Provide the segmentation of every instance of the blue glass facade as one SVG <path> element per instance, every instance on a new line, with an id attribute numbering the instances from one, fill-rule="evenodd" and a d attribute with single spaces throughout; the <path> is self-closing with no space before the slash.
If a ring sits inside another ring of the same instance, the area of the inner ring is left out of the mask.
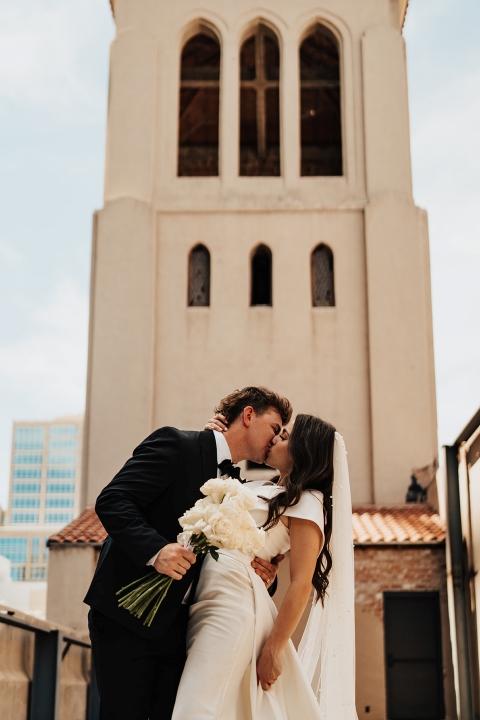
<path id="1" fill-rule="evenodd" d="M 43 449 L 45 440 L 45 427 L 32 427 L 18 427 L 15 429 L 14 444 L 14 450 L 39 450 Z"/>
<path id="2" fill-rule="evenodd" d="M 33 494 L 41 492 L 41 487 L 40 483 L 14 483 L 12 486 L 12 494 L 21 493 L 26 493 Z"/>
<path id="3" fill-rule="evenodd" d="M 11 534 L 4 524 L 0 538 L 0 554 L 9 558 L 12 564 L 11 575 L 14 580 L 39 581 L 45 580 L 47 576 L 48 550 L 46 543 L 48 536 L 55 531 L 55 525 L 62 526 L 72 521 L 75 509 L 77 485 L 77 473 L 81 448 L 81 425 L 74 421 L 51 424 L 14 425 L 9 509 L 4 522 L 11 524 Z"/>
<path id="4" fill-rule="evenodd" d="M 38 524 L 39 520 L 39 513 L 37 512 L 27 513 L 29 512 L 11 512 L 10 516 L 10 520 L 11 524 Z"/>
<path id="5" fill-rule="evenodd" d="M 73 520 L 73 513 L 65 513 L 49 512 L 45 512 L 45 523 L 66 524 Z"/>
<path id="6" fill-rule="evenodd" d="M 52 493 L 75 493 L 75 483 L 47 483 L 46 490 L 47 494 Z"/>
<path id="7" fill-rule="evenodd" d="M 11 501 L 11 508 L 33 508 L 38 509 L 40 506 L 40 497 L 13 497 Z"/>
<path id="8" fill-rule="evenodd" d="M 45 505 L 46 508 L 74 508 L 74 497 L 62 497 L 60 498 L 46 498 Z"/>
<path id="9" fill-rule="evenodd" d="M 75 467 L 71 468 L 47 468 L 47 478 L 50 479 L 76 479 L 76 468 Z"/>
<path id="10" fill-rule="evenodd" d="M 42 468 L 40 467 L 38 468 L 14 468 L 13 473 L 13 479 L 42 479 Z"/>
<path id="11" fill-rule="evenodd" d="M 13 563 L 26 563 L 27 559 L 27 555 L 28 539 L 26 538 L 14 537 L 16 538 L 0 538 L 0 555 L 8 558 Z"/>

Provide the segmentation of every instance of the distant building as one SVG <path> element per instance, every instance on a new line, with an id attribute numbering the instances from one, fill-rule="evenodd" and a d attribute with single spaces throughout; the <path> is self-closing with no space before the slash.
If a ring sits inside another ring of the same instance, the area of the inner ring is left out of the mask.
<path id="1" fill-rule="evenodd" d="M 0 555 L 11 561 L 11 578 L 15 581 L 46 581 L 48 554 L 45 542 L 51 533 L 72 520 L 79 511 L 80 486 L 83 434 L 83 416 L 72 416 L 45 422 L 14 422 L 13 430 L 8 509 L 4 513 L 4 521 L 0 529 Z"/>

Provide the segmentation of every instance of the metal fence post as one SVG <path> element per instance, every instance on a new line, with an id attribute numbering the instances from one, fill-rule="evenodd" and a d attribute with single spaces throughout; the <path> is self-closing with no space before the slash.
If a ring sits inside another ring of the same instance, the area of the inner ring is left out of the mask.
<path id="1" fill-rule="evenodd" d="M 60 682 L 61 648 L 61 642 L 62 638 L 59 631 L 47 631 L 35 630 L 35 640 L 33 674 L 31 692 L 30 720 L 58 720 L 59 714 Z"/>

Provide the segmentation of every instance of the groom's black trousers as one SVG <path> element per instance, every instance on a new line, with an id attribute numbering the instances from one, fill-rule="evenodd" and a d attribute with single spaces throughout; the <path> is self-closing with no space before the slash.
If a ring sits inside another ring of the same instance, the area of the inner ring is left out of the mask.
<path id="1" fill-rule="evenodd" d="M 188 606 L 182 606 L 175 621 L 161 638 L 145 639 L 131 632 L 113 620 L 93 609 L 89 613 L 89 626 L 93 658 L 100 697 L 100 720 L 170 720 L 175 702 L 176 693 L 186 658 L 186 630 L 188 618 Z"/>

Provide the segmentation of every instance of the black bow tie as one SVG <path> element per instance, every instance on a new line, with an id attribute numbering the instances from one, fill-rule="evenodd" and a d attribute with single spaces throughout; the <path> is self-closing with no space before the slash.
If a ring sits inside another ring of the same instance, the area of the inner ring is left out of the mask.
<path id="1" fill-rule="evenodd" d="M 227 476 L 237 479 L 241 482 L 245 482 L 240 476 L 240 468 L 234 465 L 231 460 L 226 459 L 218 464 L 218 469 L 219 467 L 222 476 L 226 475 Z"/>

